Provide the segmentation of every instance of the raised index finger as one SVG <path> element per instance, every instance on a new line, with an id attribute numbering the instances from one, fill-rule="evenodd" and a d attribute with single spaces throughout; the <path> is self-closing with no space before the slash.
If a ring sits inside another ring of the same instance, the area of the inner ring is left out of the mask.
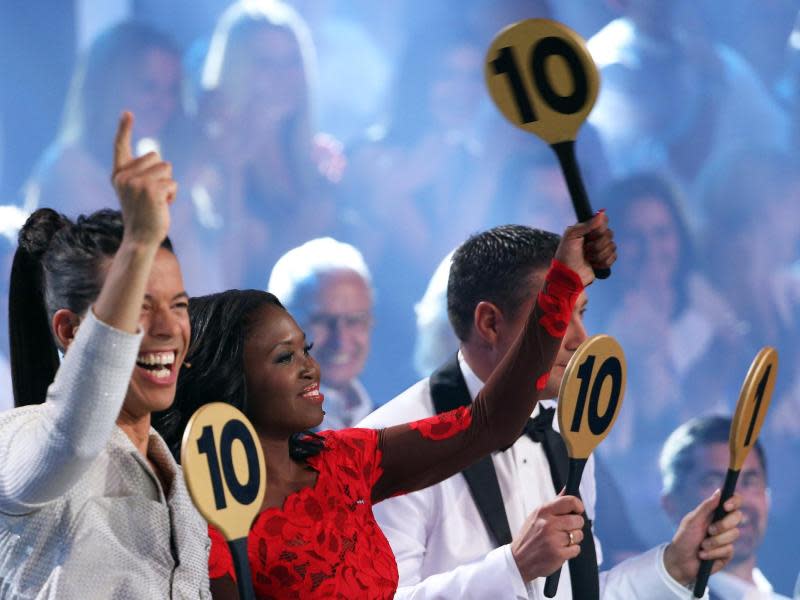
<path id="1" fill-rule="evenodd" d="M 114 153 L 113 172 L 117 171 L 133 159 L 131 147 L 131 143 L 133 120 L 133 114 L 126 110 L 121 117 L 115 139 L 114 148 Z"/>

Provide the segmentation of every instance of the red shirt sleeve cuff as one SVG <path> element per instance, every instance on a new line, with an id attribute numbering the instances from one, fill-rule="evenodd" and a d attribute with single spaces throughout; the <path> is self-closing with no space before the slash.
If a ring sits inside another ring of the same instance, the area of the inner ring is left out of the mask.
<path id="1" fill-rule="evenodd" d="M 538 296 L 538 305 L 541 311 L 539 323 L 547 332 L 550 336 L 561 339 L 565 335 L 572 316 L 573 310 L 579 296 L 583 289 L 583 285 L 578 275 L 564 264 L 554 259 L 547 273 L 544 285 Z M 547 381 L 539 381 L 539 385 L 545 386 Z"/>
<path id="2" fill-rule="evenodd" d="M 565 288 L 565 291 L 576 295 L 583 291 L 584 286 L 580 277 L 577 273 L 567 266 L 554 258 L 546 276 L 546 283 L 553 284 Z"/>

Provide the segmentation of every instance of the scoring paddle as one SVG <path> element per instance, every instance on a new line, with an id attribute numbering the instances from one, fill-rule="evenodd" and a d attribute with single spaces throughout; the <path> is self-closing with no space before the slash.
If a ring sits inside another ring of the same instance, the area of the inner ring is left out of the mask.
<path id="1" fill-rule="evenodd" d="M 255 599 L 247 552 L 247 540 L 251 525 L 260 510 L 266 490 L 266 466 L 262 450 L 254 429 L 249 421 L 239 410 L 226 403 L 211 403 L 198 409 L 188 423 L 182 440 L 181 461 L 188 490 L 196 507 L 206 520 L 220 531 L 228 542 L 236 572 L 240 600 L 251 600 Z"/>
<path id="2" fill-rule="evenodd" d="M 595 102 L 599 88 L 599 73 L 583 39 L 576 33 L 562 24 L 548 19 L 528 19 L 509 26 L 501 31 L 491 44 L 486 58 L 485 77 L 490 94 L 502 114 L 515 125 L 538 136 L 550 145 L 557 156 L 568 187 L 577 218 L 582 222 L 589 220 L 594 214 L 586 192 L 575 155 L 574 143 L 578 130 L 586 119 Z M 610 269 L 597 269 L 594 274 L 602 280 L 610 275 Z"/>
<path id="3" fill-rule="evenodd" d="M 622 349 L 615 339 L 607 335 L 595 335 L 585 340 L 574 353 L 565 370 L 559 391 L 557 414 L 560 432 L 566 446 L 569 459 L 569 468 L 565 494 L 577 496 L 583 471 L 589 457 L 594 449 L 609 433 L 619 413 L 624 395 L 626 383 L 626 363 Z M 561 569 L 547 577 L 544 594 L 549 598 L 554 597 L 557 592 Z M 599 582 L 595 581 L 593 585 L 592 598 L 599 598 Z M 584 536 L 592 536 L 590 529 Z"/>
<path id="4" fill-rule="evenodd" d="M 723 505 L 734 493 L 741 468 L 750 450 L 756 442 L 769 407 L 777 376 L 778 362 L 778 353 L 773 347 L 763 347 L 754 359 L 743 382 L 732 423 L 729 437 L 730 455 L 729 467 L 721 494 L 719 504 L 712 518 L 712 523 L 720 520 L 727 514 Z M 703 598 L 714 561 L 704 559 L 700 566 L 694 589 L 694 597 Z"/>

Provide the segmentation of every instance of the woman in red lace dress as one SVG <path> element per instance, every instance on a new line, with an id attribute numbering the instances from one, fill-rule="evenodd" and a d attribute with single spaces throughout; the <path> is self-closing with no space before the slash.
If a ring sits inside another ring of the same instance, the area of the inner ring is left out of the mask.
<path id="1" fill-rule="evenodd" d="M 604 214 L 567 230 L 522 333 L 471 406 L 431 418 L 382 430 L 350 429 L 312 434 L 306 432 L 321 422 L 324 414 L 319 390 L 320 372 L 303 332 L 274 296 L 265 292 L 235 290 L 193 299 L 189 307 L 194 341 L 187 357 L 193 368 L 181 370 L 174 412 L 163 417 L 159 427 L 176 443 L 191 413 L 205 403 L 222 400 L 242 408 L 256 428 L 266 457 L 269 482 L 262 509 L 249 532 L 248 550 L 256 593 L 259 598 L 393 598 L 399 576 L 390 546 L 373 518 L 372 505 L 389 497 L 430 486 L 459 472 L 482 456 L 514 443 L 544 387 L 579 293 L 593 280 L 592 267 L 609 267 L 615 259 L 615 246 Z M 210 571 L 213 593 L 225 598 L 236 597 L 232 560 L 222 536 L 212 528 Z"/>

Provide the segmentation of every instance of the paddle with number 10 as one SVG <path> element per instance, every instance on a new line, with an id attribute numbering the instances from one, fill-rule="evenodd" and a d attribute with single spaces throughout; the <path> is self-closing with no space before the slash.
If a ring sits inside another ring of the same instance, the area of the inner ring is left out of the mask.
<path id="1" fill-rule="evenodd" d="M 624 395 L 626 383 L 626 363 L 622 349 L 615 339 L 607 335 L 595 335 L 584 341 L 572 356 L 565 370 L 559 391 L 557 414 L 560 432 L 566 446 L 569 459 L 569 467 L 565 495 L 578 496 L 582 474 L 589 457 L 594 449 L 609 433 L 619 413 Z M 561 569 L 548 576 L 545 585 L 545 596 L 552 598 L 557 593 Z M 599 597 L 599 583 L 595 578 L 592 587 L 591 597 L 582 600 L 592 600 Z"/>
<path id="2" fill-rule="evenodd" d="M 263 453 L 255 431 L 247 418 L 233 406 L 223 403 L 211 403 L 197 410 L 188 423 L 182 440 L 181 461 L 188 490 L 197 509 L 206 520 L 220 530 L 228 542 L 236 572 L 239 600 L 253 600 L 255 597 L 247 552 L 247 539 L 253 521 L 260 511 L 266 489 L 266 468 Z"/>
<path id="3" fill-rule="evenodd" d="M 730 451 L 730 462 L 723 488 L 721 492 L 719 504 L 712 518 L 712 523 L 720 520 L 727 514 L 723 504 L 733 495 L 741 468 L 750 450 L 758 438 L 759 433 L 769 407 L 777 376 L 778 362 L 778 353 L 773 347 L 766 347 L 761 349 L 752 362 L 742 386 L 731 426 L 729 441 Z M 694 597 L 703 598 L 714 561 L 704 559 L 700 566 L 694 589 Z"/>
<path id="4" fill-rule="evenodd" d="M 491 96 L 502 114 L 517 127 L 535 134 L 549 144 L 558 157 L 570 194 L 577 218 L 581 222 L 591 219 L 594 213 L 589 201 L 575 156 L 574 143 L 578 131 L 593 107 L 599 90 L 599 73 L 583 39 L 575 32 L 560 23 L 546 19 L 528 19 L 509 26 L 501 31 L 493 41 L 487 54 L 485 72 L 486 82 Z M 610 269 L 597 269 L 594 274 L 601 280 L 610 276 Z"/>

